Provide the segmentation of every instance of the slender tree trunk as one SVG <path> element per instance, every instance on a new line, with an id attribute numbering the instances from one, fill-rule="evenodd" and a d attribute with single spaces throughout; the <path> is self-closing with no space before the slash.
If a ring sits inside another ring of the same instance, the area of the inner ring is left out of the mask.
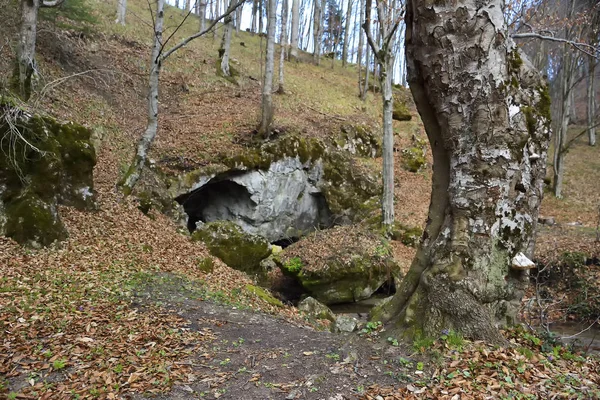
<path id="1" fill-rule="evenodd" d="M 259 28 L 258 26 L 259 32 L 259 33 L 263 33 L 263 29 L 264 25 L 263 23 L 264 7 L 264 2 L 268 0 L 259 0 L 258 7 L 259 17 L 258 22 Z"/>
<path id="2" fill-rule="evenodd" d="M 118 0 L 117 5 L 117 18 L 115 22 L 124 26 L 125 25 L 125 21 L 127 5 L 127 0 Z"/>
<path id="3" fill-rule="evenodd" d="M 299 28 L 299 6 L 300 0 L 292 0 L 292 10 L 291 31 L 291 35 L 290 52 L 289 56 L 290 60 L 297 61 L 298 57 L 298 50 Z"/>
<path id="4" fill-rule="evenodd" d="M 200 0 L 198 9 L 199 21 L 199 30 L 200 32 L 205 30 L 206 22 L 206 9 L 207 3 L 206 5 L 206 0 Z"/>
<path id="5" fill-rule="evenodd" d="M 148 86 L 147 105 L 147 128 L 138 143 L 136 153 L 128 171 L 120 183 L 122 190 L 125 195 L 129 195 L 132 191 L 140 176 L 147 158 L 148 151 L 157 133 L 158 125 L 158 111 L 159 81 L 161 66 L 161 59 L 162 39 L 164 16 L 164 0 L 157 0 L 156 20 L 154 30 L 154 39 L 150 62 L 150 73 Z"/>
<path id="6" fill-rule="evenodd" d="M 283 0 L 282 5 L 281 29 L 280 42 L 280 49 L 279 72 L 279 82 L 278 93 L 281 94 L 285 93 L 284 86 L 284 65 L 285 57 L 287 50 L 287 30 L 288 4 L 288 0 Z"/>
<path id="7" fill-rule="evenodd" d="M 320 60 L 321 44 L 321 37 L 320 33 L 321 27 L 320 28 L 322 17 L 321 0 L 314 0 L 313 23 L 313 48 L 314 46 L 313 55 L 313 59 L 315 64 L 319 65 Z"/>
<path id="8" fill-rule="evenodd" d="M 348 56 L 349 38 L 350 26 L 352 11 L 353 0 L 347 0 L 348 2 L 346 14 L 346 19 L 345 23 L 343 43 L 342 56 L 342 67 L 346 67 Z"/>
<path id="9" fill-rule="evenodd" d="M 257 32 L 257 25 L 258 1 L 260 0 L 254 0 L 252 4 L 252 13 L 251 30 L 253 34 Z"/>
<path id="10" fill-rule="evenodd" d="M 371 59 L 370 50 L 370 46 L 366 45 L 366 62 L 365 77 L 364 84 L 362 92 L 361 100 L 365 102 L 368 93 L 369 87 L 370 64 L 370 57 Z"/>
<path id="11" fill-rule="evenodd" d="M 408 64 L 409 85 L 429 138 L 434 160 L 432 192 L 427 225 L 416 256 L 409 271 L 390 302 L 374 310 L 373 317 L 383 321 L 394 321 L 396 329 L 408 336 L 439 336 L 444 329 L 457 331 L 466 337 L 500 343 L 505 342 L 497 327 L 514 322 L 529 275 L 524 269 L 533 265 L 524 257 L 515 257 L 530 248 L 533 242 L 539 207 L 542 196 L 547 152 L 549 103 L 546 84 L 511 41 L 503 16 L 504 0 L 488 0 L 483 11 L 479 0 L 458 0 L 432 3 L 419 0 L 407 0 L 406 49 Z"/>
<path id="12" fill-rule="evenodd" d="M 28 100 L 31 94 L 32 86 L 32 79 L 36 69 L 35 54 L 37 31 L 37 17 L 40 4 L 40 0 L 21 0 L 21 23 L 17 53 L 17 64 L 13 79 L 13 89 L 23 100 Z"/>
<path id="13" fill-rule="evenodd" d="M 382 210 L 382 220 L 383 226 L 390 230 L 394 222 L 394 155 L 393 151 L 394 145 L 393 117 L 392 70 L 394 61 L 392 56 L 388 53 L 383 63 L 380 63 L 380 82 L 383 105 L 383 183 Z"/>
<path id="14" fill-rule="evenodd" d="M 562 198 L 562 192 L 565 164 L 565 154 L 564 150 L 567 140 L 571 111 L 571 90 L 572 79 L 571 56 L 568 48 L 564 46 L 563 66 L 560 77 L 560 85 L 559 89 L 561 94 L 560 98 L 561 102 L 559 112 L 559 117 L 555 128 L 554 153 L 554 174 L 553 189 L 555 197 Z"/>
<path id="15" fill-rule="evenodd" d="M 364 40 L 364 34 L 362 30 L 362 26 L 364 22 L 364 16 L 365 0 L 360 0 L 359 15 L 359 24 L 358 31 L 359 39 L 357 60 L 358 72 L 358 78 L 359 98 L 364 101 L 365 100 L 363 87 L 362 74 L 362 69 L 361 67 L 363 58 Z"/>
<path id="16" fill-rule="evenodd" d="M 233 28 L 232 23 L 232 17 L 230 13 L 224 20 L 224 30 L 221 45 L 219 52 L 219 56 L 221 57 L 221 73 L 226 77 L 230 77 L 231 75 L 229 63 L 230 60 L 231 36 Z M 234 0 L 230 0 L 230 8 L 233 4 Z"/>
<path id="17" fill-rule="evenodd" d="M 276 0 L 266 0 L 268 8 L 267 13 L 268 20 L 267 31 L 267 41 L 266 52 L 265 71 L 263 83 L 262 100 L 262 110 L 261 123 L 257 133 L 267 140 L 270 137 L 271 125 L 273 118 L 272 85 L 273 87 L 274 57 L 274 48 L 276 24 Z"/>
<path id="18" fill-rule="evenodd" d="M 590 56 L 588 61 L 589 63 L 589 70 L 587 90 L 587 116 L 588 132 L 589 146 L 595 146 L 596 142 L 596 128 L 594 127 L 596 118 L 596 114 L 595 113 L 596 109 L 595 92 L 595 72 L 596 62 L 595 58 Z"/>
<path id="19" fill-rule="evenodd" d="M 240 36 L 239 35 L 241 29 L 241 25 L 243 12 L 243 6 L 242 6 L 237 9 L 236 8 L 235 16 L 236 36 Z"/>

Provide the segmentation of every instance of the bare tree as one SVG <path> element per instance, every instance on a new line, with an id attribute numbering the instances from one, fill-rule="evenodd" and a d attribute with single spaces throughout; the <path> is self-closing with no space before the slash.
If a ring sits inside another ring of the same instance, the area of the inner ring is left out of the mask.
<path id="1" fill-rule="evenodd" d="M 322 49 L 322 42 L 324 27 L 324 18 L 325 14 L 324 12 L 325 0 L 314 0 L 313 3 L 313 48 L 314 46 L 313 55 L 314 64 L 318 65 L 320 64 L 320 60 Z"/>
<path id="2" fill-rule="evenodd" d="M 500 343 L 505 341 L 497 328 L 514 322 L 528 279 L 527 269 L 535 265 L 526 257 L 532 247 L 543 187 L 549 138 L 549 101 L 544 81 L 511 40 L 503 14 L 505 0 L 458 0 L 432 3 L 419 0 L 408 0 L 406 15 L 406 47 L 409 85 L 428 136 L 434 160 L 432 192 L 427 223 L 420 245 L 409 271 L 391 301 L 374 310 L 374 317 L 383 321 L 394 321 L 394 326 L 408 336 L 437 336 L 445 329 L 457 331 L 466 337 Z"/>
<path id="3" fill-rule="evenodd" d="M 291 29 L 290 52 L 289 56 L 290 60 L 297 61 L 298 57 L 298 50 L 299 28 L 300 30 L 299 21 L 299 6 L 300 0 L 292 0 L 292 6 Z"/>
<path id="4" fill-rule="evenodd" d="M 587 94 L 587 114 L 588 136 L 588 142 L 590 146 L 596 146 L 596 132 L 595 123 L 596 115 L 595 82 L 596 66 L 597 60 L 593 57 L 589 56 L 588 61 L 588 71 Z"/>
<path id="5" fill-rule="evenodd" d="M 17 51 L 17 56 L 15 72 L 13 79 L 15 83 L 13 89 L 22 99 L 28 100 L 31 94 L 32 86 L 32 80 L 36 71 L 35 53 L 37 36 L 37 23 L 39 7 L 55 7 L 63 3 L 64 0 L 21 0 L 21 21 Z"/>
<path id="6" fill-rule="evenodd" d="M 364 101 L 366 97 L 364 95 L 362 76 L 362 69 L 361 67 L 363 58 L 364 40 L 364 35 L 362 30 L 362 26 L 364 22 L 364 14 L 363 10 L 365 9 L 365 0 L 360 0 L 359 15 L 358 21 L 359 25 L 358 30 L 359 39 L 357 60 L 358 72 L 358 79 L 359 97 Z M 367 71 L 368 69 L 368 63 L 367 65 Z"/>
<path id="7" fill-rule="evenodd" d="M 404 5 L 398 0 L 387 1 L 377 0 L 376 6 L 378 19 L 380 41 L 376 42 L 371 33 L 371 18 L 372 0 L 366 0 L 364 29 L 368 43 L 371 48 L 380 67 L 379 77 L 383 104 L 383 185 L 382 208 L 382 220 L 384 227 L 389 230 L 394 222 L 394 160 L 393 147 L 394 139 L 392 114 L 393 113 L 392 72 L 394 61 L 392 50 L 394 39 L 401 21 L 404 15 Z"/>
<path id="8" fill-rule="evenodd" d="M 205 30 L 206 22 L 206 9 L 207 5 L 206 0 L 200 0 L 198 4 L 199 27 L 199 29 L 200 33 L 201 31 Z"/>
<path id="9" fill-rule="evenodd" d="M 125 21 L 127 6 L 127 0 L 118 0 L 117 3 L 117 18 L 115 22 L 124 26 L 125 25 Z"/>
<path id="10" fill-rule="evenodd" d="M 214 29 L 217 23 L 227 17 L 243 4 L 243 0 L 233 0 L 227 10 L 222 14 L 214 18 L 205 30 L 193 34 L 167 50 L 166 46 L 170 40 L 181 27 L 191 13 L 189 10 L 183 21 L 171 34 L 167 39 L 163 41 L 164 9 L 165 0 L 156 0 L 153 47 L 151 52 L 147 102 L 147 123 L 146 128 L 138 142 L 135 154 L 128 170 L 118 184 L 125 195 L 131 194 L 141 174 L 147 158 L 148 152 L 157 134 L 158 129 L 159 101 L 159 81 L 162 65 L 168 57 L 194 40 L 204 35 Z"/>
<path id="11" fill-rule="evenodd" d="M 273 108 L 272 91 L 273 83 L 274 61 L 274 48 L 276 24 L 276 0 L 267 0 L 267 15 L 268 19 L 265 70 L 263 82 L 262 95 L 261 122 L 258 131 L 259 135 L 266 139 L 270 138 L 272 119 L 273 121 Z"/>
<path id="12" fill-rule="evenodd" d="M 224 19 L 224 24 L 223 35 L 221 45 L 219 51 L 219 56 L 221 59 L 220 69 L 223 76 L 227 77 L 231 77 L 230 64 L 230 58 L 231 38 L 233 26 L 232 14 L 228 14 Z M 230 0 L 229 8 L 231 7 L 235 0 Z"/>
<path id="13" fill-rule="evenodd" d="M 287 32 L 288 6 L 288 0 L 283 0 L 282 3 L 281 28 L 280 41 L 280 49 L 279 72 L 279 82 L 278 93 L 281 94 L 285 93 L 284 86 L 284 63 L 287 52 Z"/>
<path id="14" fill-rule="evenodd" d="M 342 66 L 345 67 L 347 62 L 348 56 L 349 38 L 350 26 L 352 11 L 353 0 L 346 0 L 348 1 L 345 19 L 344 36 L 343 40 L 342 57 Z"/>

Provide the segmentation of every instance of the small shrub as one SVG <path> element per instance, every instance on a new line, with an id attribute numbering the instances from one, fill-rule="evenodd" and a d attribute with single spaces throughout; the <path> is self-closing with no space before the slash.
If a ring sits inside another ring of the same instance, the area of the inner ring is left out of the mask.
<path id="1" fill-rule="evenodd" d="M 284 268 L 288 271 L 293 273 L 297 273 L 301 271 L 303 267 L 303 265 L 302 261 L 300 257 L 294 257 L 285 263 Z"/>

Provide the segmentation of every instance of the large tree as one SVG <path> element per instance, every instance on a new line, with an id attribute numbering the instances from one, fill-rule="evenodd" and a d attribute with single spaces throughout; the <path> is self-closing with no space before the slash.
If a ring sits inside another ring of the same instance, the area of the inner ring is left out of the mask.
<path id="1" fill-rule="evenodd" d="M 385 321 L 392 321 L 407 335 L 438 336 L 443 329 L 451 329 L 471 338 L 503 343 L 498 327 L 514 322 L 532 263 L 526 258 L 532 250 L 539 206 L 542 198 L 549 136 L 549 98 L 545 83 L 509 38 L 503 14 L 504 0 L 444 0 L 436 1 L 408 0 L 406 16 L 406 47 L 409 85 L 425 127 L 433 154 L 433 185 L 427 224 L 419 249 L 409 271 L 391 301 L 375 310 L 373 317 Z"/>
<path id="2" fill-rule="evenodd" d="M 274 48 L 276 24 L 276 0 L 267 0 L 267 38 L 265 62 L 265 70 L 262 90 L 261 121 L 258 130 L 259 135 L 266 139 L 270 136 L 273 117 L 273 108 L 272 91 L 273 83 L 274 61 Z"/>

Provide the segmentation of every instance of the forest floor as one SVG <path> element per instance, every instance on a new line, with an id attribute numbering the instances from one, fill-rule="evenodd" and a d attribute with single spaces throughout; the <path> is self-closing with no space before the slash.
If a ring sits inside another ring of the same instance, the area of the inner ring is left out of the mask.
<path id="1" fill-rule="evenodd" d="M 203 244 L 191 242 L 171 220 L 155 212 L 143 216 L 134 200 L 119 197 L 114 184 L 126 168 L 135 142 L 144 129 L 146 80 L 151 28 L 145 0 L 130 0 L 126 28 L 113 24 L 115 3 L 83 0 L 68 3 L 85 7 L 56 14 L 45 9 L 39 36 L 40 93 L 32 99 L 35 107 L 64 119 L 87 124 L 94 131 L 100 148 L 93 178 L 98 195 L 98 210 L 88 214 L 64 207 L 59 210 L 70 235 L 61 245 L 41 250 L 23 249 L 8 239 L 0 238 L 0 398 L 18 399 L 135 398 L 311 399 L 510 398 L 600 398 L 600 364 L 597 357 L 559 344 L 552 335 L 541 337 L 525 330 L 504 332 L 511 347 L 497 348 L 465 340 L 447 331 L 435 339 L 406 343 L 390 336 L 377 324 L 366 325 L 358 335 L 330 334 L 298 313 L 294 307 L 270 305 L 247 288 L 254 283 L 245 275 L 212 258 Z M 220 38 L 205 37 L 186 47 L 165 64 L 161 88 L 160 131 L 151 156 L 159 162 L 203 166 L 216 154 L 232 154 L 252 139 L 259 116 L 262 38 L 242 32 L 232 43 L 233 63 L 241 74 L 236 85 L 215 75 L 215 61 Z M 549 268 L 539 274 L 522 306 L 525 322 L 539 323 L 540 310 L 546 323 L 573 319 L 592 322 L 600 308 L 599 269 L 600 245 L 594 241 L 600 201 L 600 148 L 589 148 L 581 138 L 568 153 L 564 200 L 545 196 L 541 214 L 555 218 L 556 224 L 540 228 L 536 258 Z M 322 65 L 286 63 L 286 94 L 276 97 L 275 129 L 322 137 L 338 132 L 340 124 L 362 122 L 376 126 L 381 117 L 379 96 L 370 92 L 365 103 L 356 98 L 357 67 L 342 68 L 338 61 L 324 60 Z M 416 174 L 401 167 L 401 150 L 413 144 L 413 137 L 426 138 L 413 107 L 414 121 L 396 123 L 396 218 L 407 226 L 422 226 L 426 218 L 431 180 L 431 164 Z M 18 21 L 10 5 L 0 10 L 0 25 L 10 38 Z M 2 78 L 10 76 L 14 55 L 10 46 L 0 46 L 0 70 Z M 407 269 L 415 249 L 392 241 L 396 260 Z M 167 8 L 167 26 L 171 31 L 183 19 L 178 11 Z M 172 39 L 173 44 L 197 28 L 192 17 Z M 210 257 L 214 269 L 208 273 L 199 266 Z M 547 302 L 531 304 L 542 288 Z"/>

